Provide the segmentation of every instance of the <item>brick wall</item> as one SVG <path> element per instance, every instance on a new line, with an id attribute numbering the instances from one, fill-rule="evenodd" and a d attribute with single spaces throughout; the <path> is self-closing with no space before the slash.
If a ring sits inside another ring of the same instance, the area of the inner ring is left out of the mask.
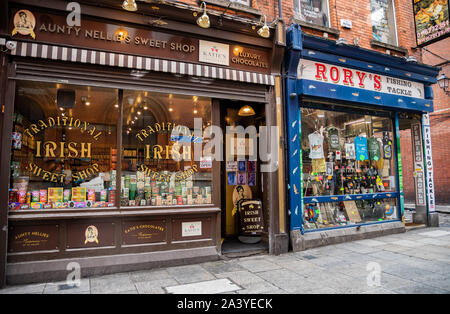
<path id="1" fill-rule="evenodd" d="M 433 86 L 434 98 L 434 112 L 430 115 L 431 133 L 433 153 L 434 177 L 436 204 L 450 204 L 450 165 L 449 161 L 450 155 L 450 98 L 437 84 Z M 411 148 L 407 146 L 411 146 L 410 131 L 405 131 L 401 133 L 401 149 L 404 180 L 404 186 L 405 198 L 410 201 L 414 202 L 413 176 Z M 425 47 L 422 51 L 423 62 L 427 64 L 434 65 L 441 64 L 444 60 L 450 60 L 450 38 L 443 40 Z M 441 73 L 445 73 L 450 78 L 450 64 L 442 66 Z"/>
<path id="2" fill-rule="evenodd" d="M 433 89 L 435 98 L 434 103 L 435 113 L 431 115 L 431 121 L 435 186 L 437 203 L 450 203 L 450 166 L 447 160 L 450 156 L 450 109 L 450 99 L 436 84 Z M 358 38 L 360 47 L 377 51 L 383 53 L 387 53 L 387 48 L 378 47 L 371 44 L 372 37 L 372 24 L 370 6 L 370 0 L 329 0 L 330 22 L 330 27 L 340 31 L 340 37 L 346 38 L 348 44 L 354 44 L 354 38 Z M 434 54 L 442 56 L 446 60 L 450 60 L 450 38 L 426 47 L 427 50 L 416 48 L 412 0 L 394 0 L 395 14 L 398 42 L 398 46 L 407 49 L 406 55 L 413 55 L 421 62 L 432 65 L 440 64 L 443 60 Z M 404 180 L 404 191 L 406 200 L 413 203 L 415 195 L 414 190 L 413 171 L 411 155 L 411 136 L 409 131 L 401 131 L 401 151 Z M 252 0 L 252 6 L 266 15 L 269 23 L 278 17 L 278 0 Z M 283 17 L 288 27 L 294 15 L 294 0 L 282 0 Z M 312 35 L 323 36 L 323 31 L 311 28 L 302 27 L 303 31 Z M 352 21 L 352 29 L 345 29 L 340 26 L 340 19 L 347 19 Z M 389 49 L 391 55 L 404 56 L 404 53 Z M 443 71 L 450 78 L 450 65 L 443 67 Z M 197 0 L 187 0 L 186 2 L 197 6 Z M 329 34 L 329 38 L 336 39 L 335 35 Z"/>
<path id="3" fill-rule="evenodd" d="M 386 54 L 386 48 L 372 46 L 370 42 L 372 39 L 372 24 L 370 8 L 370 0 L 329 0 L 330 22 L 330 27 L 340 31 L 340 36 L 346 39 L 348 44 L 353 44 L 355 38 L 358 38 L 359 45 L 363 48 L 375 50 Z M 408 50 L 407 54 L 416 56 L 420 61 L 420 49 L 413 49 L 416 45 L 415 39 L 412 0 L 395 0 L 395 13 L 397 29 L 398 45 L 399 46 Z M 293 0 L 282 0 L 283 15 L 287 24 L 294 17 Z M 340 26 L 340 19 L 352 20 L 352 29 L 345 29 Z M 323 36 L 323 32 L 318 32 L 314 30 L 303 27 L 305 32 L 315 35 Z M 391 55 L 402 56 L 405 54 L 396 51 L 390 50 Z"/>

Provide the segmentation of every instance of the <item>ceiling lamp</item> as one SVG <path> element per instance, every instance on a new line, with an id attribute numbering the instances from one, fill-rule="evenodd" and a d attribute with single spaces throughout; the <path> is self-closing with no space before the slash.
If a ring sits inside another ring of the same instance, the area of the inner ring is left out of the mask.
<path id="1" fill-rule="evenodd" d="M 205 2 L 202 2 L 201 6 L 200 4 L 200 9 L 203 5 L 204 7 L 204 12 L 202 16 L 201 16 L 197 19 L 197 23 L 200 27 L 205 28 L 209 28 L 210 26 L 210 20 L 208 14 L 207 16 L 206 8 L 206 4 Z"/>
<path id="2" fill-rule="evenodd" d="M 128 11 L 137 11 L 137 5 L 135 1 L 136 0 L 125 0 L 122 5 L 122 8 Z"/>
<path id="3" fill-rule="evenodd" d="M 264 23 L 263 27 L 262 27 L 257 31 L 258 35 L 264 38 L 269 38 L 270 36 L 270 30 L 268 26 L 267 25 L 266 21 L 266 17 L 264 14 Z"/>
<path id="4" fill-rule="evenodd" d="M 251 106 L 247 105 L 241 107 L 238 113 L 239 116 L 250 116 L 255 115 L 255 111 L 254 110 Z"/>

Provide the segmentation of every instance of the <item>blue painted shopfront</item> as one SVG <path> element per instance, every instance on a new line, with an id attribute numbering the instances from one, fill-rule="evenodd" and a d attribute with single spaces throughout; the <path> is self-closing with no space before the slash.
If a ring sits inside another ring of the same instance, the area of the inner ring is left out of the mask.
<path id="1" fill-rule="evenodd" d="M 285 74 L 286 131 L 287 143 L 289 212 L 290 216 L 290 229 L 304 232 L 324 229 L 304 230 L 304 205 L 332 202 L 393 199 L 397 200 L 398 220 L 402 219 L 404 206 L 401 171 L 401 160 L 399 152 L 399 114 L 403 112 L 415 113 L 421 116 L 433 111 L 433 95 L 431 85 L 435 83 L 439 69 L 414 62 L 407 62 L 405 58 L 395 57 L 350 45 L 339 45 L 333 41 L 308 35 L 302 32 L 299 25 L 295 24 L 287 30 L 287 47 L 285 59 Z M 346 103 L 359 108 L 376 111 L 387 112 L 393 126 L 393 153 L 395 157 L 396 191 L 373 193 L 359 193 L 348 195 L 303 196 L 304 187 L 302 163 L 302 121 L 301 108 L 305 107 L 307 102 L 316 104 L 316 108 L 327 110 L 335 110 L 332 104 Z M 333 84 L 333 75 L 338 76 L 338 69 L 357 71 L 358 75 L 383 76 L 409 82 L 413 84 L 419 83 L 423 88 L 421 97 L 389 93 L 378 90 L 361 88 L 348 84 Z M 318 65 L 317 80 L 302 76 L 299 72 L 303 70 L 302 61 L 311 64 L 325 64 L 335 69 L 326 73 L 332 77 L 321 77 Z M 389 221 L 369 222 L 372 223 L 384 223 Z M 348 225 L 353 227 L 364 223 Z"/>

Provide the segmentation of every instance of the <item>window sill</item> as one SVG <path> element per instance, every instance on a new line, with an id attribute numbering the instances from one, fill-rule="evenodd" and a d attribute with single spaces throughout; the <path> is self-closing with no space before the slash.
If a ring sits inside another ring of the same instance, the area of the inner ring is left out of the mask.
<path id="1" fill-rule="evenodd" d="M 407 50 L 406 48 L 398 46 L 385 43 L 375 40 L 372 39 L 370 42 L 372 46 L 379 47 L 387 49 L 401 53 L 406 55 L 408 51 Z"/>
<path id="2" fill-rule="evenodd" d="M 322 26 L 311 23 L 306 22 L 299 20 L 295 18 L 292 18 L 290 22 L 293 23 L 299 24 L 302 27 L 319 31 L 334 35 L 338 37 L 340 33 L 340 32 L 338 29 Z"/>
<path id="3" fill-rule="evenodd" d="M 101 209 L 95 208 L 97 209 L 58 209 L 36 210 L 24 210 L 10 211 L 7 218 L 11 221 L 49 220 L 53 219 L 71 219 L 94 218 L 126 217 L 139 216 L 161 216 L 187 214 L 208 214 L 220 212 L 220 209 L 214 205 L 182 205 L 175 208 L 173 206 L 161 207 L 128 207 L 119 209 L 114 207 Z"/>
<path id="4" fill-rule="evenodd" d="M 258 16 L 262 16 L 263 14 L 261 11 L 251 7 L 243 5 L 243 4 L 234 3 L 229 1 L 221 0 L 202 0 L 202 1 L 198 1 L 199 6 L 202 2 L 205 2 L 207 4 L 216 6 L 229 9 L 238 11 L 251 14 Z"/>

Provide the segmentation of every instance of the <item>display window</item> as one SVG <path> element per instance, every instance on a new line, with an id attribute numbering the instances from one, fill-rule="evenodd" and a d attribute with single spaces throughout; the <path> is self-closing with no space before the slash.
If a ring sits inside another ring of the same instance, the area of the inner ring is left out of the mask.
<path id="1" fill-rule="evenodd" d="M 61 209 L 68 208 L 95 208 L 145 206 L 170 206 L 212 204 L 212 159 L 206 157 L 194 158 L 194 145 L 200 145 L 201 153 L 208 141 L 202 133 L 211 123 L 211 98 L 111 89 L 86 86 L 25 81 L 17 81 L 12 138 L 9 201 L 9 210 Z M 200 134 L 193 133 L 195 128 L 200 129 Z"/>
<path id="2" fill-rule="evenodd" d="M 117 105 L 118 103 L 117 90 L 49 83 L 17 81 L 13 122 L 9 202 L 10 209 L 32 209 L 102 207 L 115 206 L 115 185 L 116 161 L 113 156 L 116 146 L 116 126 L 118 115 Z"/>
<path id="3" fill-rule="evenodd" d="M 121 206 L 161 206 L 211 204 L 212 175 L 211 170 L 212 166 L 211 159 L 195 160 L 194 151 L 194 145 L 200 145 L 202 150 L 208 141 L 201 135 L 194 134 L 194 119 L 197 119 L 202 131 L 211 124 L 211 100 L 203 97 L 153 93 L 149 92 L 125 91 L 124 96 L 122 141 L 123 147 L 121 186 Z"/>
<path id="4" fill-rule="evenodd" d="M 334 111 L 312 108 L 301 108 L 302 126 L 302 153 L 304 216 L 304 221 L 307 229 L 333 227 L 350 224 L 397 219 L 397 206 L 395 197 L 397 190 L 397 173 L 394 153 L 393 132 L 393 121 L 389 116 L 377 115 L 373 113 L 358 113 L 354 111 Z"/>

